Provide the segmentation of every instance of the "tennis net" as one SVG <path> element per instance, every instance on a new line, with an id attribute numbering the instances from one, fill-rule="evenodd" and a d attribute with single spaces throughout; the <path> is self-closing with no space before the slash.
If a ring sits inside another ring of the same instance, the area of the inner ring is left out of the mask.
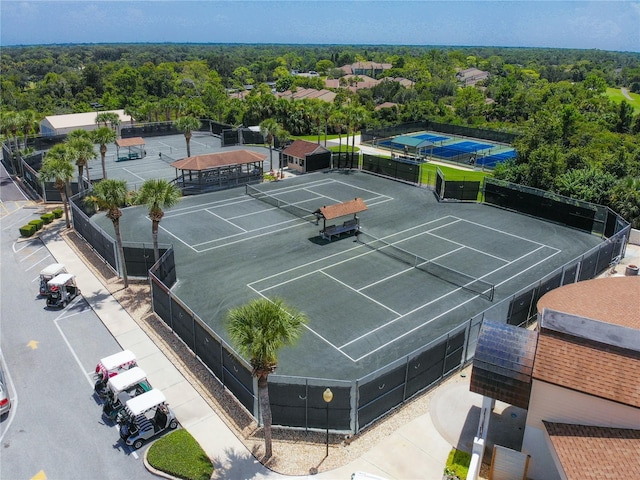
<path id="1" fill-rule="evenodd" d="M 286 211 L 303 219 L 316 223 L 316 217 L 313 212 L 293 204 L 285 202 L 276 197 L 261 191 L 250 185 L 246 185 L 246 193 L 252 197 L 273 206 Z"/>
<path id="2" fill-rule="evenodd" d="M 480 295 L 492 301 L 494 296 L 495 286 L 488 282 L 478 279 L 466 274 L 421 257 L 364 232 L 360 231 L 357 235 L 357 241 L 372 249 L 404 263 L 410 266 L 423 271 L 444 281 L 459 287 L 463 289 Z"/>

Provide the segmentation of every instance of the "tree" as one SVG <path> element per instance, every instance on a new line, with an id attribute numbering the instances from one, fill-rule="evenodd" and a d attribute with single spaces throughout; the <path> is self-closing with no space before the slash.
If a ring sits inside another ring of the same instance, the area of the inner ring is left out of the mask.
<path id="1" fill-rule="evenodd" d="M 174 185 L 163 179 L 151 179 L 145 181 L 138 192 L 134 195 L 133 203 L 139 205 L 147 205 L 149 212 L 149 216 L 152 222 L 152 233 L 155 263 L 159 260 L 158 234 L 159 224 L 164 215 L 163 209 L 172 207 L 176 204 L 181 196 L 181 191 Z"/>
<path id="2" fill-rule="evenodd" d="M 258 379 L 258 396 L 264 431 L 265 441 L 265 459 L 272 457 L 271 413 L 268 390 L 268 375 L 276 370 L 278 362 L 277 356 L 279 351 L 282 347 L 292 345 L 300 336 L 307 319 L 305 315 L 286 305 L 282 299 L 278 298 L 271 300 L 264 298 L 259 298 L 241 306 L 231 309 L 227 316 L 227 330 L 234 345 L 240 354 L 248 358 L 252 367 L 252 374 Z"/>
<path id="3" fill-rule="evenodd" d="M 68 193 L 69 183 L 73 177 L 74 169 L 72 162 L 76 152 L 66 144 L 62 143 L 53 146 L 46 154 L 42 166 L 39 171 L 39 176 L 42 181 L 53 181 L 56 189 L 59 191 L 63 204 L 65 215 L 66 227 L 70 229 L 70 222 L 68 208 Z"/>
<path id="4" fill-rule="evenodd" d="M 192 137 L 192 131 L 200 128 L 201 124 L 200 120 L 194 117 L 190 116 L 184 116 L 179 118 L 174 122 L 174 126 L 180 131 L 184 133 L 187 149 L 187 157 L 191 157 L 190 148 L 190 141 Z"/>
<path id="5" fill-rule="evenodd" d="M 128 204 L 129 198 L 126 180 L 104 179 L 95 185 L 90 195 L 85 198 L 85 202 L 98 210 L 106 211 L 106 215 L 113 223 L 123 280 L 125 290 L 129 286 L 123 246 L 119 223 L 122 212 L 120 208 Z"/>
<path id="6" fill-rule="evenodd" d="M 640 178 L 625 177 L 611 190 L 610 206 L 631 224 L 632 228 L 636 229 L 640 228 Z"/>
<path id="7" fill-rule="evenodd" d="M 102 123 L 105 127 L 109 127 L 113 129 L 117 133 L 118 126 L 120 125 L 120 117 L 117 113 L 113 112 L 102 112 L 97 114 L 95 121 L 98 125 Z"/>
<path id="8" fill-rule="evenodd" d="M 277 134 L 282 128 L 278 122 L 272 118 L 268 118 L 260 123 L 260 129 L 261 133 L 265 139 L 269 146 L 269 153 L 271 169 L 274 169 L 273 165 L 272 150 L 275 138 L 276 138 Z M 278 168 L 280 166 L 278 163 Z"/>
<path id="9" fill-rule="evenodd" d="M 115 131 L 108 127 L 100 127 L 92 131 L 92 138 L 94 142 L 100 145 L 101 162 L 102 164 L 103 179 L 107 179 L 106 166 L 105 158 L 107 150 L 107 144 L 115 142 L 117 136 Z"/>
<path id="10" fill-rule="evenodd" d="M 88 167 L 88 161 L 97 157 L 97 155 L 94 149 L 94 144 L 88 131 L 81 129 L 70 131 L 65 141 L 74 151 L 76 155 L 76 165 L 78 169 L 78 184 L 80 191 L 84 191 L 83 173 L 86 166 L 87 168 L 87 179 L 90 184 L 90 175 Z"/>

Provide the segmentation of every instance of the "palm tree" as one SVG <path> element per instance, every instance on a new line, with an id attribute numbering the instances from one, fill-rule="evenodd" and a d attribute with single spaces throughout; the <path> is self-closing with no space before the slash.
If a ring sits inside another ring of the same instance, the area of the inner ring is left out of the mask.
<path id="1" fill-rule="evenodd" d="M 23 136 L 23 149 L 26 150 L 27 146 L 27 139 L 28 135 L 32 134 L 37 131 L 38 125 L 38 114 L 34 110 L 28 109 L 19 112 L 18 121 L 20 125 L 20 129 Z"/>
<path id="2" fill-rule="evenodd" d="M 102 210 L 106 211 L 106 216 L 112 221 L 114 228 L 118 253 L 120 260 L 124 288 L 129 288 L 128 279 L 119 222 L 122 212 L 120 208 L 127 205 L 129 199 L 126 180 L 104 179 L 95 185 L 91 194 L 85 198 L 85 202 L 98 210 Z"/>
<path id="3" fill-rule="evenodd" d="M 102 164 L 103 179 L 107 179 L 106 166 L 105 158 L 107 150 L 107 144 L 115 142 L 117 135 L 111 128 L 107 127 L 100 127 L 92 131 L 92 138 L 94 142 L 100 145 L 101 162 Z"/>
<path id="4" fill-rule="evenodd" d="M 347 120 L 344 112 L 338 109 L 334 109 L 331 114 L 328 120 L 329 125 L 338 133 L 339 137 L 338 161 L 338 165 L 340 165 L 342 138 L 342 132 L 347 129 Z"/>
<path id="5" fill-rule="evenodd" d="M 177 119 L 174 123 L 175 127 L 180 131 L 184 133 L 187 149 L 187 157 L 191 157 L 190 150 L 190 142 L 192 135 L 192 131 L 200 128 L 201 124 L 200 120 L 194 117 L 190 116 L 184 116 Z"/>
<path id="6" fill-rule="evenodd" d="M 276 134 L 281 127 L 275 119 L 269 118 L 260 123 L 260 129 L 261 133 L 265 139 L 269 146 L 269 154 L 270 160 L 271 170 L 273 170 L 272 150 Z"/>
<path id="7" fill-rule="evenodd" d="M 163 208 L 169 208 L 175 205 L 181 196 L 181 191 L 174 185 L 163 179 L 151 179 L 145 181 L 138 192 L 134 196 L 133 203 L 140 205 L 145 204 L 149 210 L 149 216 L 152 221 L 152 232 L 154 253 L 155 263 L 159 260 L 158 234 L 159 224 L 164 215 Z"/>
<path id="8" fill-rule="evenodd" d="M 102 112 L 98 113 L 95 120 L 96 124 L 100 124 L 103 123 L 105 127 L 109 127 L 113 129 L 117 132 L 117 129 L 120 124 L 120 117 L 117 113 L 113 112 Z"/>
<path id="9" fill-rule="evenodd" d="M 361 106 L 349 106 L 346 113 L 348 118 L 348 122 L 352 130 L 353 134 L 350 168 L 353 168 L 354 159 L 355 151 L 355 142 L 356 134 L 359 128 L 366 122 L 367 116 L 367 111 Z"/>
<path id="10" fill-rule="evenodd" d="M 291 345 L 298 339 L 307 320 L 305 315 L 286 305 L 282 299 L 278 298 L 271 300 L 264 298 L 259 298 L 241 306 L 231 309 L 227 316 L 227 329 L 232 342 L 242 356 L 249 357 L 252 368 L 252 374 L 258 379 L 258 396 L 264 431 L 265 441 L 265 459 L 269 459 L 272 455 L 272 446 L 271 425 L 272 421 L 268 391 L 268 375 L 277 369 L 277 354 L 282 347 Z"/>
<path id="11" fill-rule="evenodd" d="M 90 184 L 90 175 L 88 165 L 89 160 L 94 159 L 97 157 L 91 135 L 88 131 L 81 129 L 70 131 L 65 141 L 76 153 L 76 165 L 78 169 L 78 184 L 80 191 L 84 191 L 83 173 L 86 166 L 87 168 L 87 179 Z"/>
<path id="12" fill-rule="evenodd" d="M 59 191 L 63 204 L 65 216 L 66 227 L 70 229 L 70 223 L 68 207 L 68 197 L 67 193 L 70 181 L 73 177 L 74 169 L 72 161 L 76 153 L 67 144 L 61 143 L 53 146 L 46 154 L 42 166 L 39 171 L 39 176 L 42 181 L 53 181 L 57 190 Z"/>

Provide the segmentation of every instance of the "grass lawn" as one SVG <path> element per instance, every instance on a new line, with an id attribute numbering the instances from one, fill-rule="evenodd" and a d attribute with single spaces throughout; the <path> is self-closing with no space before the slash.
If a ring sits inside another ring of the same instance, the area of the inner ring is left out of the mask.
<path id="1" fill-rule="evenodd" d="M 634 100 L 630 100 L 624 96 L 619 88 L 607 88 L 606 94 L 610 99 L 619 104 L 624 100 L 633 108 L 635 114 L 640 113 L 640 94 L 637 94 L 629 92 L 628 95 Z"/>
<path id="2" fill-rule="evenodd" d="M 488 172 L 472 170 L 464 170 L 453 167 L 428 163 L 426 163 L 421 165 L 421 183 L 427 185 L 435 185 L 436 173 L 436 169 L 438 168 L 444 173 L 446 180 L 459 180 L 478 181 L 482 182 L 485 177 L 492 175 Z"/>

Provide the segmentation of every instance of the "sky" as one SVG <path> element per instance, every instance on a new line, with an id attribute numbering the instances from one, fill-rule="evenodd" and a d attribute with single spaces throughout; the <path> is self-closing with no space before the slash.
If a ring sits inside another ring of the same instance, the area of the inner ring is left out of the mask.
<path id="1" fill-rule="evenodd" d="M 546 47 L 640 52 L 640 1 L 522 0 L 507 1 L 497 0 L 438 1 L 426 0 L 330 0 L 324 1 L 298 0 L 294 2 L 274 0 L 248 1 L 234 0 L 200 1 L 178 0 L 103 0 L 99 1 L 83 0 L 0 0 L 0 46 L 77 43 L 233 43 L 388 45 Z"/>

